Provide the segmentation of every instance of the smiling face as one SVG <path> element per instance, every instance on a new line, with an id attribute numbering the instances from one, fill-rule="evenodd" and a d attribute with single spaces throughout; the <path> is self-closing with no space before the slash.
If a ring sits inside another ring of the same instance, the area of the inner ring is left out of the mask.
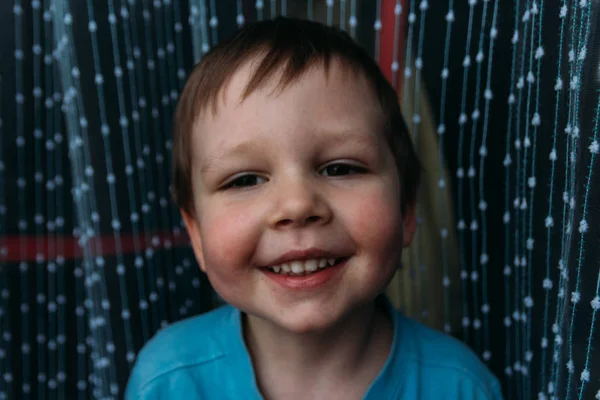
<path id="1" fill-rule="evenodd" d="M 401 216 L 401 187 L 395 162 L 384 135 L 384 118 L 377 101 L 366 79 L 333 60 L 328 70 L 320 66 L 314 67 L 281 91 L 276 91 L 277 79 L 240 100 L 246 84 L 253 71 L 252 62 L 242 66 L 224 89 L 216 114 L 204 111 L 192 131 L 192 182 L 195 215 L 184 217 L 196 256 L 214 288 L 227 302 L 252 316 L 264 319 L 287 331 L 300 333 L 328 329 L 358 307 L 371 301 L 381 293 L 394 274 L 403 248 L 410 243 L 414 230 L 414 214 Z M 324 265 L 322 260 L 328 260 L 335 265 Z"/>

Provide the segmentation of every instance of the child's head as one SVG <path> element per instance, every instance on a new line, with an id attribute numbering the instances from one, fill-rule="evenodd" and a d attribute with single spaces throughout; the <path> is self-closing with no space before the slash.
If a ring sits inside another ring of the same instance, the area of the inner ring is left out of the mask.
<path id="1" fill-rule="evenodd" d="M 369 56 L 344 32 L 312 22 L 279 18 L 245 27 L 234 37 L 211 50 L 193 70 L 182 93 L 177 111 L 173 136 L 173 195 L 182 212 L 198 261 L 217 292 L 232 305 L 290 331 L 302 332 L 327 328 L 356 308 L 370 301 L 382 291 L 394 274 L 403 247 L 410 243 L 415 227 L 413 210 L 421 167 L 399 109 L 396 94 Z"/>

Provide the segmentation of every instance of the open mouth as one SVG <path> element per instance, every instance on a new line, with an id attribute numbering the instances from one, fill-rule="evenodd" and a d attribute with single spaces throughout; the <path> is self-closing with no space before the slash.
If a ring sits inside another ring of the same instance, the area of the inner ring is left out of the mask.
<path id="1" fill-rule="evenodd" d="M 330 268 L 339 264 L 346 260 L 346 256 L 341 258 L 330 258 L 310 259 L 298 261 L 293 261 L 269 267 L 265 267 L 265 269 L 276 274 L 292 276 L 303 276 L 312 274 Z"/>

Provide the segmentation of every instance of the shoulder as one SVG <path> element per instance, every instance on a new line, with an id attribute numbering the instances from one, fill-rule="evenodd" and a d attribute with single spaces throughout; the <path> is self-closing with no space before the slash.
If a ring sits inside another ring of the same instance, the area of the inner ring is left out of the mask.
<path id="1" fill-rule="evenodd" d="M 140 389 L 164 375 L 179 369 L 194 367 L 203 364 L 215 362 L 227 354 L 227 343 L 229 338 L 235 334 L 235 319 L 239 314 L 232 306 L 224 306 L 205 314 L 177 322 L 158 331 L 151 340 L 147 342 L 137 356 L 135 365 L 127 387 Z"/>
<path id="2" fill-rule="evenodd" d="M 463 398 L 473 398 L 498 399 L 502 398 L 499 381 L 473 351 L 461 341 L 444 333 L 437 331 L 405 317 L 401 317 L 405 336 L 403 340 L 407 345 L 410 360 L 417 364 L 423 378 L 427 380 L 434 379 L 442 387 L 449 392 L 455 392 Z"/>

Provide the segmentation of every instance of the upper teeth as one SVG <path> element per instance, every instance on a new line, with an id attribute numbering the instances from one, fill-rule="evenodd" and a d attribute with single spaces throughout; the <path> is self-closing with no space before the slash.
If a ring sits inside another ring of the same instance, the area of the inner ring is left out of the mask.
<path id="1" fill-rule="evenodd" d="M 308 272 L 313 272 L 320 268 L 324 268 L 329 265 L 330 266 L 336 263 L 336 259 L 331 258 L 329 259 L 312 259 L 300 261 L 294 261 L 270 267 L 274 272 L 279 273 L 287 273 L 302 274 Z"/>

